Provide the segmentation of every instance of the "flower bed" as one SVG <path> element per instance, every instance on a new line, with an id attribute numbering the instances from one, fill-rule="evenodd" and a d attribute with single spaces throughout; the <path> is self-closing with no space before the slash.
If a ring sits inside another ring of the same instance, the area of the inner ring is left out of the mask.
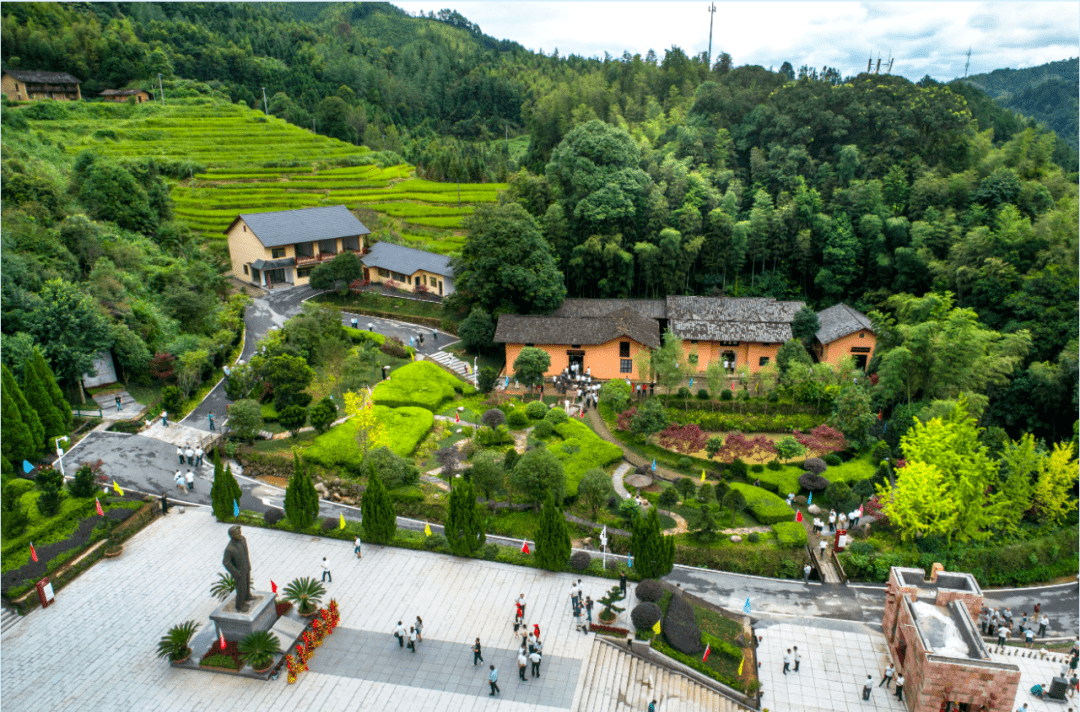
<path id="1" fill-rule="evenodd" d="M 624 637 L 629 634 L 630 630 L 620 627 L 594 623 L 590 625 L 590 631 L 612 636 Z"/>
<path id="2" fill-rule="evenodd" d="M 789 432 L 795 429 L 807 431 L 826 422 L 828 416 L 814 415 L 805 413 L 793 414 L 742 414 L 696 410 L 685 410 L 667 407 L 666 412 L 671 421 L 680 425 L 695 424 L 707 431 L 718 432 L 736 431 L 745 432 Z"/>
<path id="3" fill-rule="evenodd" d="M 217 668 L 238 671 L 244 666 L 244 657 L 239 651 L 237 641 L 226 641 L 225 648 L 221 647 L 219 641 L 215 641 L 201 658 L 199 664 L 200 666 Z"/>

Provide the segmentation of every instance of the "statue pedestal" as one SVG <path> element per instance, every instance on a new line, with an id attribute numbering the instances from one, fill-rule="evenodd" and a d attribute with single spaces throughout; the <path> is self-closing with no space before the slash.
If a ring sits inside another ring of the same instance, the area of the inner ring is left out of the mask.
<path id="1" fill-rule="evenodd" d="M 227 641 L 239 641 L 252 632 L 270 630 L 276 621 L 275 596 L 268 592 L 252 591 L 253 600 L 249 601 L 248 609 L 245 613 L 237 610 L 234 595 L 210 614 L 210 618 L 215 624 L 217 633 L 224 636 Z"/>

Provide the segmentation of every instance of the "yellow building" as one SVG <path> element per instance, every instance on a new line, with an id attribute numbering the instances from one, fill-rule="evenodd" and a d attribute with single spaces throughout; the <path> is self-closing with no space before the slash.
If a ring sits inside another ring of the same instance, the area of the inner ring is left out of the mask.
<path id="1" fill-rule="evenodd" d="M 4 70 L 0 78 L 0 91 L 12 101 L 29 101 L 45 99 L 63 100 L 81 100 L 80 80 L 67 73 L 8 69 Z"/>
<path id="2" fill-rule="evenodd" d="M 364 267 L 364 276 L 374 284 L 385 284 L 401 291 L 426 293 L 443 297 L 454 293 L 453 272 L 448 256 L 384 242 L 378 242 L 372 246 L 362 259 Z"/>
<path id="3" fill-rule="evenodd" d="M 238 280 L 267 288 L 308 284 L 311 269 L 345 252 L 353 252 L 359 259 L 363 249 L 363 237 L 371 232 L 343 205 L 282 211 L 240 214 L 226 230 L 233 275 Z"/>
<path id="4" fill-rule="evenodd" d="M 100 92 L 99 96 L 106 102 L 121 103 L 128 101 L 129 98 L 134 98 L 135 103 L 144 103 L 152 100 L 152 94 L 144 90 L 134 89 L 110 89 Z"/>

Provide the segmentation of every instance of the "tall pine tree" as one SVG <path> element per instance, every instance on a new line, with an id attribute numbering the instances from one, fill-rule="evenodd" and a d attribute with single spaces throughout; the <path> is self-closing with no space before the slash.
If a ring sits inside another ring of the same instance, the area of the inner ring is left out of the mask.
<path id="1" fill-rule="evenodd" d="M 567 564 L 571 554 L 571 542 L 564 515 L 550 493 L 546 498 L 540 514 L 540 523 L 536 538 L 536 558 L 541 567 L 553 571 L 561 571 Z"/>
<path id="2" fill-rule="evenodd" d="M 60 413 L 54 403 L 47 387 L 35 366 L 33 357 L 27 359 L 24 369 L 22 388 L 25 398 L 32 409 L 37 413 L 44 430 L 44 436 L 46 440 L 67 434 L 68 430 Z"/>
<path id="3" fill-rule="evenodd" d="M 387 489 L 377 474 L 373 473 L 369 475 L 367 487 L 364 491 L 361 504 L 364 535 L 369 542 L 379 544 L 387 544 L 392 541 L 396 533 L 396 515 Z"/>
<path id="4" fill-rule="evenodd" d="M 65 429 L 65 434 L 71 429 L 73 418 L 71 406 L 64 397 L 62 392 L 55 379 L 55 375 L 39 349 L 35 347 L 33 353 L 32 362 L 34 370 L 48 392 L 63 422 Z"/>
<path id="5" fill-rule="evenodd" d="M 20 463 L 25 459 L 33 458 L 36 452 L 33 446 L 33 437 L 23 420 L 15 397 L 14 390 L 8 388 L 6 383 L 8 370 L 4 365 L 3 370 L 5 383 L 0 392 L 0 431 L 2 435 L 0 439 L 0 451 L 3 455 L 4 459 L 12 463 Z"/>
<path id="6" fill-rule="evenodd" d="M 45 446 L 45 431 L 37 414 L 28 403 L 13 374 L 7 366 L 3 364 L 2 371 L 2 388 L 6 395 L 4 403 L 10 402 L 17 411 L 22 430 L 26 433 L 26 446 L 23 445 L 21 436 L 17 434 L 18 442 L 17 449 L 23 454 L 9 457 L 15 461 L 26 459 L 33 459 Z M 4 419 L 8 418 L 8 405 L 4 405 Z M 5 429 L 2 437 L 6 440 L 8 436 L 5 423 Z"/>
<path id="7" fill-rule="evenodd" d="M 675 548 L 674 537 L 663 535 L 656 508 L 651 506 L 646 517 L 638 516 L 633 523 L 631 542 L 631 548 L 634 558 L 634 565 L 643 578 L 658 579 L 670 573 L 673 569 Z"/>
<path id="8" fill-rule="evenodd" d="M 479 549 L 485 542 L 486 538 L 477 504 L 475 491 L 471 482 L 460 480 L 453 486 L 450 495 L 449 509 L 444 528 L 449 547 L 452 553 L 459 556 L 469 556 Z"/>
<path id="9" fill-rule="evenodd" d="M 212 506 L 215 517 L 220 521 L 232 521 L 234 517 L 234 503 L 238 503 L 242 491 L 231 471 L 231 466 L 223 468 L 221 462 L 219 448 L 214 449 L 214 478 L 211 490 Z"/>
<path id="10" fill-rule="evenodd" d="M 319 507 L 318 495 L 310 478 L 302 466 L 298 453 L 294 449 L 294 472 L 287 487 L 284 506 L 286 515 L 295 529 L 305 529 L 313 523 L 318 515 Z"/>

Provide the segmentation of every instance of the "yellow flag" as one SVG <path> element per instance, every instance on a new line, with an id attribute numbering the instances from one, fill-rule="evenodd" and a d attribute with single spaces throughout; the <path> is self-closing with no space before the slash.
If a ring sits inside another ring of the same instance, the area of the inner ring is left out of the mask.
<path id="1" fill-rule="evenodd" d="M 340 515 L 339 513 L 340 521 L 339 528 L 342 529 L 346 528 L 346 523 L 343 516 L 342 512 Z"/>
<path id="2" fill-rule="evenodd" d="M 742 660 L 741 660 L 737 675 L 741 676 L 743 671 L 743 666 L 745 662 L 745 658 L 744 656 Z"/>
<path id="3" fill-rule="evenodd" d="M 703 468 L 701 478 L 701 482 L 704 483 L 706 478 L 705 468 L 704 470 Z"/>
<path id="4" fill-rule="evenodd" d="M 124 494 L 123 490 L 122 490 L 114 479 L 113 486 L 114 491 L 118 494 L 118 495 L 123 496 Z"/>
<path id="5" fill-rule="evenodd" d="M 425 522 L 424 532 L 426 536 L 430 536 L 432 535 L 432 531 L 429 524 Z"/>
<path id="6" fill-rule="evenodd" d="M 658 620 L 654 625 L 652 629 L 654 633 L 654 634 L 659 635 L 661 631 L 660 621 Z"/>

